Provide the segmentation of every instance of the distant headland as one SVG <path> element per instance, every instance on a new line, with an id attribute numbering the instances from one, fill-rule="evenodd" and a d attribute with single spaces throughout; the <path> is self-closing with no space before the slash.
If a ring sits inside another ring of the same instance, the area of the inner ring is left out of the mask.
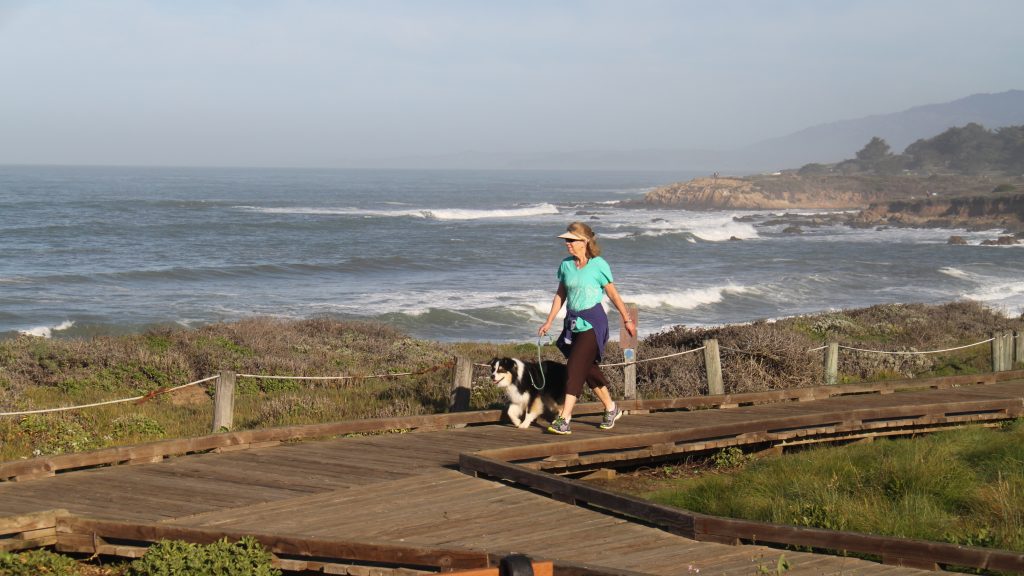
<path id="1" fill-rule="evenodd" d="M 904 154 L 892 154 L 884 140 L 875 137 L 852 159 L 831 165 L 809 164 L 799 169 L 742 177 L 709 176 L 659 187 L 640 199 L 624 202 L 628 205 L 697 210 L 841 210 L 849 212 L 838 218 L 841 222 L 856 226 L 897 226 L 963 228 L 974 230 L 1000 228 L 1011 234 L 1024 234 L 1024 154 L 1024 126 L 1002 128 L 993 132 L 975 124 L 960 128 L 952 128 L 930 140 L 920 140 L 909 146 Z"/>

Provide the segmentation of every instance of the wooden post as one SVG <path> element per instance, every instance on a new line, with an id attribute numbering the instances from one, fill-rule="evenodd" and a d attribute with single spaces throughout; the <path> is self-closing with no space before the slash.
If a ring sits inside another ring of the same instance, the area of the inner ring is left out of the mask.
<path id="1" fill-rule="evenodd" d="M 467 411 L 469 406 L 472 384 L 473 365 L 471 361 L 461 356 L 457 356 L 454 373 L 454 379 L 452 388 L 450 412 Z"/>
<path id="2" fill-rule="evenodd" d="M 624 361 L 629 362 L 635 362 L 637 358 L 636 351 L 638 344 L 638 335 L 631 336 L 627 331 L 625 327 L 625 317 L 621 320 L 619 344 L 623 352 Z M 623 368 L 624 384 L 624 399 L 637 399 L 636 380 L 636 364 L 628 364 Z M 626 305 L 629 316 L 632 320 L 635 333 L 638 334 L 638 307 L 636 304 L 628 303 Z"/>
<path id="3" fill-rule="evenodd" d="M 1003 331 L 1003 357 L 1002 364 L 1004 372 L 1014 369 L 1015 353 L 1014 331 L 1008 330 Z"/>
<path id="4" fill-rule="evenodd" d="M 1012 370 L 1014 363 L 1015 345 L 1012 331 L 998 331 L 993 333 L 992 350 L 992 372 Z"/>
<path id="5" fill-rule="evenodd" d="M 992 372 L 1006 371 L 1012 369 L 1013 363 L 1014 348 L 1012 332 L 1006 331 L 998 331 L 993 333 L 992 350 Z"/>
<path id="6" fill-rule="evenodd" d="M 710 339 L 703 342 L 705 348 L 704 353 L 706 371 L 707 375 L 709 395 L 724 395 L 724 390 L 719 349 L 719 345 L 716 339 Z"/>
<path id="7" fill-rule="evenodd" d="M 1000 371 L 1001 351 L 1001 340 L 999 331 L 992 334 L 991 349 L 992 364 L 991 366 L 992 372 L 996 372 Z"/>
<path id="8" fill-rule="evenodd" d="M 1015 367 L 1024 367 L 1024 334 L 1017 332 L 1015 335 L 1015 344 L 1014 361 Z"/>
<path id="9" fill-rule="evenodd" d="M 235 380 L 235 373 L 232 371 L 221 371 L 216 383 L 214 402 L 214 412 L 212 430 L 216 433 L 226 430 L 230 430 L 233 425 L 233 415 Z"/>
<path id="10" fill-rule="evenodd" d="M 834 342 L 830 342 L 827 346 L 825 360 L 825 381 L 826 385 L 836 385 L 838 378 L 838 343 Z"/>

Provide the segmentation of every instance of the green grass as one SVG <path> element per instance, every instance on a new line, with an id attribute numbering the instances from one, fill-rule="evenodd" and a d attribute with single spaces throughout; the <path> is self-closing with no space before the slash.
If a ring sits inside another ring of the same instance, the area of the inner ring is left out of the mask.
<path id="1" fill-rule="evenodd" d="M 712 473 L 689 479 L 667 481 L 666 486 L 642 495 L 654 501 L 702 513 L 777 523 L 990 547 L 1024 552 L 1024 420 L 996 429 L 974 427 L 910 439 L 882 440 L 871 443 L 836 447 L 820 447 L 792 454 L 746 462 L 737 471 Z"/>

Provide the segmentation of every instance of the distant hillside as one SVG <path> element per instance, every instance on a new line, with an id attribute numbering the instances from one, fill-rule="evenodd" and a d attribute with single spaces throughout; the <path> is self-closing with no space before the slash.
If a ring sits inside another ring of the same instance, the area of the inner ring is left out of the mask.
<path id="1" fill-rule="evenodd" d="M 902 152 L 906 146 L 921 138 L 930 138 L 952 127 L 976 123 L 991 129 L 1007 126 L 1024 124 L 1024 90 L 1012 90 L 996 94 L 977 94 L 948 103 L 919 106 L 900 112 L 842 121 L 811 127 L 789 135 L 764 141 L 737 151 L 734 161 L 761 170 L 771 168 L 793 168 L 809 163 L 831 163 L 853 157 L 854 153 L 875 136 L 882 138 L 897 152 Z"/>
<path id="2" fill-rule="evenodd" d="M 669 149 L 625 150 L 600 150 L 528 155 L 509 159 L 503 167 L 531 169 L 599 169 L 648 170 L 685 170 L 689 171 L 751 173 L 797 168 L 809 163 L 829 164 L 853 157 L 856 152 L 875 136 L 885 140 L 896 153 L 902 152 L 906 146 L 920 139 L 931 138 L 952 127 L 975 123 L 991 129 L 1024 124 L 1024 90 L 1012 90 L 996 94 L 977 94 L 946 103 L 917 106 L 901 112 L 840 121 L 812 127 L 784 136 L 767 140 L 735 150 L 691 150 Z"/>
<path id="3" fill-rule="evenodd" d="M 996 94 L 977 94 L 947 103 L 918 106 L 901 112 L 840 121 L 807 128 L 791 134 L 730 150 L 664 149 L 606 149 L 553 151 L 542 153 L 506 153 L 478 152 L 387 158 L 361 162 L 356 168 L 444 168 L 467 169 L 644 170 L 679 171 L 700 173 L 727 172 L 745 174 L 798 168 L 809 163 L 831 164 L 849 158 L 874 137 L 884 139 L 897 154 L 916 140 L 933 137 L 952 127 L 975 123 L 991 129 L 1024 124 L 1024 90 L 1012 90 Z"/>

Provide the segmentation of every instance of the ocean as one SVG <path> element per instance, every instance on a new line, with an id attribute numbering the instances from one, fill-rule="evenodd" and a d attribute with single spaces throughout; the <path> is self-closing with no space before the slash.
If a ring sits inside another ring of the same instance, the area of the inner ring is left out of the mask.
<path id="1" fill-rule="evenodd" d="M 258 316 L 374 320 L 392 325 L 415 337 L 443 341 L 533 342 L 550 305 L 558 263 L 568 253 L 557 237 L 571 220 L 585 220 L 595 229 L 624 300 L 638 304 L 641 336 L 678 325 L 719 325 L 885 303 L 941 303 L 964 299 L 978 300 L 1012 317 L 1024 313 L 1024 246 L 981 246 L 1001 232 L 940 229 L 857 229 L 841 226 L 804 227 L 803 234 L 786 233 L 776 219 L 783 211 L 698 211 L 628 208 L 617 205 L 659 186 L 699 175 L 685 172 L 451 171 L 68 167 L 0 167 L 0 339 L 26 333 L 48 338 L 133 333 L 164 325 L 191 327 Z M 968 239 L 966 247 L 946 244 L 954 233 Z"/>

